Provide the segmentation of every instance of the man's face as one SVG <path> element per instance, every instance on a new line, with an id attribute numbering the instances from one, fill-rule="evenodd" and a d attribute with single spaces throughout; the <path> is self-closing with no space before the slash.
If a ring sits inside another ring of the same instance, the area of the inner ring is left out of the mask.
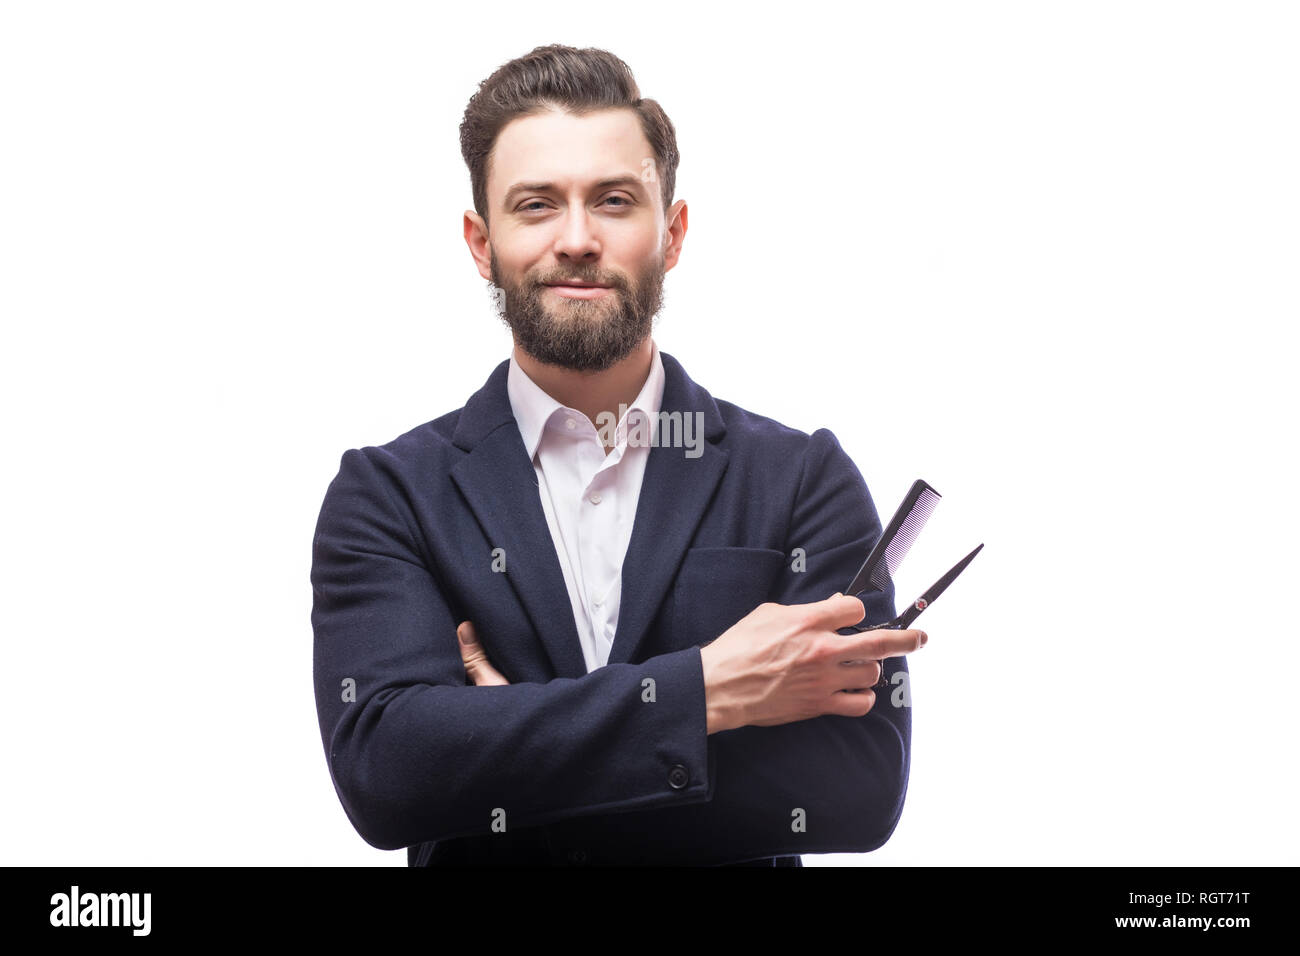
<path id="1" fill-rule="evenodd" d="M 610 109 L 580 117 L 557 112 L 515 119 L 501 131 L 491 157 L 487 187 L 490 222 L 490 279 L 502 291 L 498 308 L 522 350 L 540 362 L 580 371 L 602 371 L 629 355 L 644 341 L 661 306 L 667 233 L 658 178 L 643 173 L 653 169 L 653 152 L 632 110 Z M 566 282 L 602 286 L 598 288 L 565 287 Z"/>

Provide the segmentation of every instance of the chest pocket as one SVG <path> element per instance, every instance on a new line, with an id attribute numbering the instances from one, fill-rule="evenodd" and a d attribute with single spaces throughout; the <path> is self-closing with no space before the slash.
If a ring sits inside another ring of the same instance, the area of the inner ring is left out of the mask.
<path id="1" fill-rule="evenodd" d="M 702 645 L 719 636 L 759 605 L 769 600 L 778 576 L 788 557 L 780 550 L 740 547 L 704 547 L 689 550 L 679 571 L 673 592 L 672 629 L 667 641 L 673 649 Z"/>

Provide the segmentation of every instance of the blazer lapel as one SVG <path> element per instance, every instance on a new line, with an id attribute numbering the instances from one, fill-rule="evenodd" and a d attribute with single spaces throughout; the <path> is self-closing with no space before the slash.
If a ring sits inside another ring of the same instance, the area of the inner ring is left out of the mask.
<path id="1" fill-rule="evenodd" d="M 537 479 L 512 412 L 506 387 L 509 361 L 498 364 L 483 387 L 470 398 L 461 412 L 451 442 L 469 453 L 451 469 L 451 475 L 493 548 L 504 548 L 507 578 L 545 647 L 557 677 L 581 677 L 587 672 L 564 577 L 537 490 Z M 687 457 L 688 448 L 665 445 L 673 433 L 669 428 L 659 432 L 660 443 L 650 449 L 630 541 L 623 565 L 619 619 L 608 663 L 631 662 L 644 638 L 727 464 L 727 452 L 716 444 L 726 430 L 712 396 L 689 379 L 679 362 L 660 350 L 666 378 L 661 413 L 680 412 L 684 423 L 690 415 L 690 435 L 700 450 L 698 457 Z"/>
<path id="2" fill-rule="evenodd" d="M 698 443 L 698 457 L 687 457 L 688 448 L 667 446 L 674 429 L 661 429 L 660 443 L 650 449 L 629 545 L 623 563 L 619 617 L 608 663 L 625 663 L 633 661 L 681 563 L 684 553 L 728 464 L 728 452 L 718 444 L 726 429 L 712 396 L 688 377 L 679 362 L 661 350 L 665 379 L 661 414 L 681 412 L 683 422 L 690 416 L 693 440 Z"/>
<path id="3" fill-rule="evenodd" d="M 470 453 L 451 468 L 451 476 L 477 519 L 491 547 L 504 549 L 506 576 L 542 641 L 557 677 L 582 677 L 587 671 L 562 570 L 539 497 L 537 477 L 511 409 L 507 389 L 508 359 L 498 365 L 484 386 L 470 398 L 461 413 L 451 441 Z M 491 660 L 491 643 L 485 640 Z"/>

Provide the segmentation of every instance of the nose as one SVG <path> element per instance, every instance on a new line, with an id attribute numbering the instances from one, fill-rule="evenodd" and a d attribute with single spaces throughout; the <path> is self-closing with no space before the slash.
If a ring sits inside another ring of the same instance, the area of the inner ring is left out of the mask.
<path id="1" fill-rule="evenodd" d="M 555 241 L 554 252 L 560 260 L 588 262 L 598 258 L 601 250 L 600 243 L 592 220 L 587 211 L 581 204 L 576 204 L 563 218 L 563 222 Z"/>

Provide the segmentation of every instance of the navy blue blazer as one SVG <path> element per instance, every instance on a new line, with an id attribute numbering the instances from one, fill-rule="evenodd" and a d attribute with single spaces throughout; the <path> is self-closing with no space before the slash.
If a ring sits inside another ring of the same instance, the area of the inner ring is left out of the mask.
<path id="1" fill-rule="evenodd" d="M 859 471 L 827 428 L 807 434 L 713 397 L 688 377 L 678 361 L 661 351 L 666 378 L 662 409 L 703 416 L 701 451 L 661 444 L 651 448 L 623 570 L 620 613 L 608 664 L 587 674 L 563 575 L 539 498 L 537 481 L 507 396 L 507 359 L 464 406 L 381 445 L 346 450 L 325 495 L 313 540 L 314 685 L 322 741 L 337 797 L 362 839 L 380 849 L 408 848 L 408 863 L 727 864 L 810 853 L 871 851 L 889 839 L 902 811 L 910 768 L 910 711 L 895 683 L 861 719 L 829 715 L 772 727 L 749 726 L 708 735 L 700 648 L 765 601 L 796 604 L 823 600 L 846 586 L 883 530 L 873 500 Z M 474 687 L 464 671 L 455 628 L 471 619 L 491 663 L 511 685 Z M 868 621 L 895 616 L 893 588 L 867 601 Z M 886 658 L 885 675 L 906 671 L 906 658 Z"/>

